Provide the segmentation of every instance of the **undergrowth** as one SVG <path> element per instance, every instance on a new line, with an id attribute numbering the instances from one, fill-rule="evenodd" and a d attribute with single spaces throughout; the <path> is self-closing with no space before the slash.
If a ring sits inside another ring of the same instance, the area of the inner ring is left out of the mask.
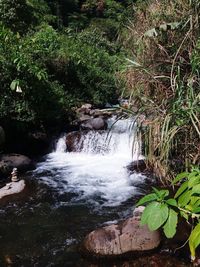
<path id="1" fill-rule="evenodd" d="M 137 113 L 142 113 L 147 117 L 143 122 L 145 137 L 146 147 L 145 151 L 148 164 L 154 171 L 160 179 L 163 184 L 169 184 L 172 178 L 178 172 L 190 169 L 191 164 L 200 164 L 200 94 L 199 86 L 200 84 L 200 34 L 199 30 L 200 6 L 199 1 L 194 0 L 186 1 L 180 0 L 160 1 L 153 0 L 149 1 L 139 1 L 135 7 L 135 13 L 133 21 L 130 22 L 127 28 L 127 37 L 122 36 L 124 41 L 124 45 L 129 52 L 127 62 L 128 66 L 126 70 L 118 75 L 126 80 L 127 91 L 123 94 L 130 97 L 131 108 Z"/>

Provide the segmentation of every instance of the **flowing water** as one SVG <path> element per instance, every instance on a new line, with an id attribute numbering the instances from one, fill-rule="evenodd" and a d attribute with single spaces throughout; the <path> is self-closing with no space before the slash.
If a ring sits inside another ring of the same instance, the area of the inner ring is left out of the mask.
<path id="1" fill-rule="evenodd" d="M 98 132 L 90 131 L 83 134 L 76 146 L 78 152 L 68 152 L 66 145 L 66 135 L 61 136 L 56 143 L 54 151 L 46 156 L 43 161 L 38 163 L 36 170 L 26 175 L 28 188 L 24 195 L 16 196 L 2 203 L 0 210 L 0 266 L 89 266 L 81 257 L 78 251 L 78 246 L 88 232 L 98 227 L 129 216 L 132 212 L 135 199 L 144 191 L 145 177 L 139 173 L 130 175 L 127 166 L 132 160 L 141 159 L 141 144 L 136 135 L 136 127 L 132 120 L 119 120 L 109 119 L 109 131 Z"/>

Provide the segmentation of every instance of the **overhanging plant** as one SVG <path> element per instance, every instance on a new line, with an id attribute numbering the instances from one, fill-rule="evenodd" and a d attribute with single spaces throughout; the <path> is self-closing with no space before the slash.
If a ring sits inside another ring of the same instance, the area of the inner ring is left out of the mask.
<path id="1" fill-rule="evenodd" d="M 172 182 L 172 186 L 176 185 L 180 186 L 173 197 L 169 197 L 169 190 L 159 190 L 153 187 L 153 192 L 143 197 L 137 204 L 137 206 L 142 205 L 146 205 L 141 218 L 141 225 L 147 224 L 150 230 L 153 231 L 162 228 L 167 238 L 172 238 L 176 233 L 176 229 L 179 217 L 183 217 L 188 223 L 192 224 L 192 229 L 188 240 L 191 256 L 191 260 L 194 261 L 196 253 L 195 253 L 197 248 L 200 244 L 200 169 L 194 166 L 190 172 L 185 172 L 178 174 Z"/>

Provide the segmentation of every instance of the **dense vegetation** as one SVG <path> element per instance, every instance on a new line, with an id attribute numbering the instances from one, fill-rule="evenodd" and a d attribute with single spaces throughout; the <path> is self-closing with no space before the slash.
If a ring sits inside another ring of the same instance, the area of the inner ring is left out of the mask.
<path id="1" fill-rule="evenodd" d="M 130 1 L 73 1 L 17 0 L 0 0 L 0 85 L 0 119 L 3 124 L 9 120 L 18 123 L 39 125 L 64 118 L 68 118 L 72 107 L 88 101 L 95 105 L 101 105 L 107 102 L 116 100 L 120 93 L 121 85 L 117 80 L 115 74 L 119 69 L 123 56 L 123 52 L 120 44 L 117 40 L 123 24 L 131 11 L 128 7 Z"/>
<path id="2" fill-rule="evenodd" d="M 124 45 L 130 53 L 128 70 L 122 74 L 125 78 L 128 89 L 127 95 L 132 95 L 134 106 L 138 106 L 138 112 L 146 114 L 148 121 L 146 121 L 146 154 L 148 158 L 149 165 L 153 167 L 154 171 L 164 184 L 169 183 L 176 173 L 185 169 L 190 169 L 191 165 L 200 165 L 200 148 L 199 144 L 200 136 L 200 92 L 199 88 L 200 80 L 200 76 L 199 72 L 200 68 L 200 33 L 199 29 L 200 5 L 199 1 L 194 0 L 190 1 L 174 0 L 164 1 L 153 1 L 139 1 L 135 7 L 134 19 L 129 24 L 127 32 L 127 36 L 124 40 Z"/>
<path id="3" fill-rule="evenodd" d="M 178 0 L 164 1 L 148 0 L 146 1 L 138 1 L 135 7 L 134 19 L 130 23 L 127 31 L 128 35 L 124 40 L 124 45 L 130 54 L 128 59 L 129 69 L 121 75 L 125 77 L 127 88 L 127 96 L 131 95 L 134 106 L 139 114 L 144 113 L 146 117 L 144 133 L 146 143 L 145 147 L 148 164 L 153 170 L 164 186 L 171 186 L 170 191 L 164 189 L 158 190 L 154 187 L 152 193 L 141 199 L 138 204 L 143 204 L 147 205 L 143 213 L 141 222 L 148 225 L 150 230 L 155 230 L 161 227 L 168 238 L 175 236 L 178 219 L 186 220 L 191 226 L 191 233 L 188 240 L 191 254 L 191 259 L 195 261 L 195 251 L 200 245 L 200 188 L 199 184 L 200 180 L 200 88 L 200 29 L 199 25 L 200 11 L 200 2 L 195 0 L 188 1 Z M 176 176 L 177 172 L 186 171 Z"/>
<path id="4" fill-rule="evenodd" d="M 178 215 L 184 216 L 190 223 L 192 218 L 196 231 L 197 239 L 190 238 L 191 253 L 194 258 L 194 250 L 200 244 L 199 209 L 199 170 L 191 166 L 200 164 L 200 24 L 200 0 L 140 0 L 136 1 L 126 0 L 64 0 L 0 0 L 0 124 L 10 123 L 39 126 L 69 118 L 73 107 L 79 105 L 83 102 L 88 102 L 99 106 L 116 100 L 122 92 L 130 99 L 130 112 L 146 115 L 145 124 L 145 151 L 148 163 L 164 185 L 169 185 L 179 171 L 187 170 L 183 177 L 183 184 L 187 183 L 182 192 L 167 204 L 168 191 L 155 191 L 152 198 L 146 202 L 153 201 L 150 205 L 160 213 L 160 208 L 164 206 L 165 211 L 159 225 L 164 227 L 165 231 L 170 238 L 174 233 Z M 144 218 L 145 223 L 152 223 L 151 217 Z M 173 224 L 169 225 L 169 217 L 171 216 Z M 189 178 L 193 178 L 194 185 L 190 183 Z M 193 188 L 198 185 L 198 190 Z"/>

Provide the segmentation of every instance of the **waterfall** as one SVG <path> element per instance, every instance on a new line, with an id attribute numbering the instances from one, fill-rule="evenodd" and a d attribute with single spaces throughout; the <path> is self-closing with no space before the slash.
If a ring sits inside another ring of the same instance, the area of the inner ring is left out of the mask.
<path id="1" fill-rule="evenodd" d="M 66 136 L 64 135 L 60 137 L 56 143 L 56 147 L 55 152 L 58 153 L 62 153 L 66 152 L 67 147 L 66 144 Z"/>
<path id="2" fill-rule="evenodd" d="M 132 119 L 117 120 L 113 118 L 108 121 L 108 131 L 90 131 L 82 134 L 75 142 L 76 152 L 67 152 L 66 143 L 66 135 L 63 135 L 57 142 L 55 150 L 51 153 L 47 155 L 46 161 L 38 164 L 36 171 L 40 178 L 41 182 L 45 183 L 54 188 L 60 194 L 73 193 L 74 197 L 70 199 L 70 203 L 83 202 L 102 206 L 116 206 L 125 201 L 139 191 L 130 177 L 129 172 L 126 167 L 132 160 L 141 159 L 141 143 L 136 134 L 137 128 Z M 143 176 L 139 174 L 135 174 L 134 180 L 137 185 L 140 180 L 143 181 Z"/>

